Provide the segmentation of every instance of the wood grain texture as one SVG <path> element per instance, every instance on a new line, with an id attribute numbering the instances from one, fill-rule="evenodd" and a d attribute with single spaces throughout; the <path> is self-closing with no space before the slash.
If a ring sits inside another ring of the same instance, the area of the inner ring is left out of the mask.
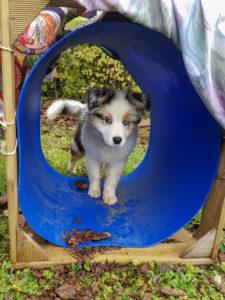
<path id="1" fill-rule="evenodd" d="M 205 265 L 212 264 L 216 262 L 210 258 L 196 258 L 184 259 L 180 257 L 184 250 L 190 246 L 191 246 L 191 243 L 172 243 L 164 244 L 160 244 L 153 247 L 141 248 L 123 248 L 116 250 L 109 251 L 105 253 L 99 253 L 95 254 L 91 260 L 92 262 L 105 263 L 106 261 L 111 262 L 116 262 L 122 264 L 128 263 L 132 261 L 138 264 L 145 262 L 153 262 L 151 261 L 166 262 L 188 264 Z M 14 264 L 14 268 L 23 268 L 24 266 L 28 266 L 34 268 L 42 268 L 55 266 L 61 264 L 70 264 L 76 262 L 76 260 L 72 254 L 72 250 L 58 247 L 53 245 L 46 245 L 42 247 L 44 252 L 48 255 L 49 259 L 48 261 L 30 262 L 24 263 L 18 263 Z"/>
<path id="2" fill-rule="evenodd" d="M 81 6 L 79 5 L 74 1 L 72 0 L 50 0 L 48 5 L 56 6 L 61 7 L 75 8 L 79 8 Z"/>
<path id="3" fill-rule="evenodd" d="M 17 258 L 18 262 L 22 262 L 27 263 L 27 262 L 44 261 L 48 261 L 49 257 L 45 252 L 42 247 L 35 242 L 30 236 L 21 229 L 17 227 L 17 251 L 18 253 Z"/>
<path id="4" fill-rule="evenodd" d="M 5 157 L 6 163 L 7 190 L 8 208 L 9 231 L 10 247 L 10 255 L 12 262 L 16 262 L 17 258 L 16 235 L 16 231 L 18 220 L 17 175 L 17 157 L 16 153 L 13 155 L 9 155 Z M 15 62 L 14 55 L 12 52 L 5 50 L 1 50 L 2 58 L 2 83 L 4 106 L 4 118 L 6 123 L 14 122 L 15 118 Z M 1 34 L 2 42 L 2 46 L 10 49 L 10 26 L 9 17 L 10 13 L 9 2 L 8 0 L 0 0 L 0 4 L 1 26 L 2 30 Z M 6 147 L 5 152 L 10 153 L 15 150 L 16 140 L 16 124 L 14 124 L 6 127 L 5 134 Z"/>
<path id="5" fill-rule="evenodd" d="M 207 233 L 185 250 L 183 254 L 180 256 L 183 258 L 210 258 L 212 254 L 214 244 L 216 233 L 216 229 L 214 228 Z"/>

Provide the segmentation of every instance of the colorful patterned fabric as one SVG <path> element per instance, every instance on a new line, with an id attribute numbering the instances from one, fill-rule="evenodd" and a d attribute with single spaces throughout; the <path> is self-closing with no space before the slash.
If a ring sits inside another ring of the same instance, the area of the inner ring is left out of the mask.
<path id="1" fill-rule="evenodd" d="M 51 44 L 55 42 L 57 38 L 57 34 L 68 11 L 68 9 L 66 8 L 49 7 L 47 7 L 32 21 L 30 25 L 26 27 L 23 33 L 18 37 L 16 42 L 14 46 L 17 50 L 21 52 L 16 54 L 15 58 L 16 70 L 15 68 L 16 86 L 16 101 L 17 101 L 19 94 L 20 89 L 24 81 L 26 76 L 30 70 L 30 64 L 27 63 L 27 60 L 24 54 L 42 54 L 48 49 Z M 0 120 L 3 116 L 3 105 L 1 69 L 1 50 L 0 52 Z"/>
<path id="2" fill-rule="evenodd" d="M 15 93 L 16 97 L 16 101 L 18 100 L 19 92 L 22 85 L 24 81 L 26 76 L 29 72 L 31 68 L 26 62 L 26 56 L 22 54 L 17 53 L 17 54 L 15 57 L 15 86 L 16 90 Z M 1 76 L 2 72 L 1 67 L 2 63 L 1 56 L 1 50 L 0 53 L 0 119 L 2 118 L 3 114 L 3 103 L 2 98 L 3 100 L 2 89 L 2 80 Z"/>
<path id="3" fill-rule="evenodd" d="M 27 54 L 43 54 L 49 47 L 51 45 L 56 41 L 58 31 L 60 28 L 63 20 L 68 10 L 67 8 L 57 7 L 53 7 L 49 6 L 44 9 L 30 24 L 30 25 L 26 27 L 24 31 L 18 38 L 15 44 L 15 48 L 20 51 Z"/>
<path id="4" fill-rule="evenodd" d="M 78 0 L 77 2 L 90 11 L 95 10 L 111 11 L 116 10 L 143 25 L 163 33 L 174 41 L 177 46 L 181 49 L 187 71 L 194 86 L 203 101 L 209 110 L 221 125 L 225 128 L 225 0 L 127 0 Z"/>

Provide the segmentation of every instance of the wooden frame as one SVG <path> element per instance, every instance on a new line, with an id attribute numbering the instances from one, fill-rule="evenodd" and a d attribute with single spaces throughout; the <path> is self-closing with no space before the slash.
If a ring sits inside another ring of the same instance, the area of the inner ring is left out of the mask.
<path id="1" fill-rule="evenodd" d="M 18 222 L 17 172 L 17 156 L 16 151 L 13 155 L 16 145 L 15 104 L 15 64 L 13 51 L 10 50 L 14 40 L 37 14 L 48 4 L 59 6 L 77 7 L 74 1 L 68 0 L 61 1 L 59 0 L 0 0 L 0 43 L 2 50 L 2 70 L 4 101 L 4 116 L 5 122 L 9 124 L 6 128 L 6 152 L 12 154 L 6 156 L 7 179 L 8 215 L 9 223 L 10 253 L 11 261 L 15 267 L 22 267 L 26 265 L 38 268 L 52 266 L 57 264 L 72 263 L 75 259 L 72 254 L 71 250 L 65 249 L 35 241 L 32 237 L 19 227 Z M 128 249 L 124 248 L 94 255 L 93 261 L 97 262 L 112 261 L 123 263 L 134 261 L 138 263 L 149 261 L 153 261 L 178 263 L 209 264 L 213 263 L 216 259 L 225 221 L 225 140 L 223 140 L 220 165 L 218 173 L 203 211 L 200 227 L 196 240 L 184 228 L 173 237 L 174 243 L 163 243 L 153 247 L 138 249 Z"/>

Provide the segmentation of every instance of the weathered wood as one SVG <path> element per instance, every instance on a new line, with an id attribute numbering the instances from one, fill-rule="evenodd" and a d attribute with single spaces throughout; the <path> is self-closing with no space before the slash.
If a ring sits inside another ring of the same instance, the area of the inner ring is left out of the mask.
<path id="1" fill-rule="evenodd" d="M 216 229 L 211 229 L 211 230 L 185 250 L 181 256 L 183 258 L 210 258 L 212 254 L 214 244 L 216 233 Z"/>
<path id="2" fill-rule="evenodd" d="M 225 179 L 225 132 L 224 130 L 223 137 L 221 152 L 220 162 L 216 178 L 223 179 Z"/>
<path id="3" fill-rule="evenodd" d="M 15 114 L 15 63 L 14 56 L 13 52 L 6 50 L 1 50 L 2 58 L 2 82 L 4 105 L 4 118 L 6 123 L 14 123 L 14 124 L 7 126 L 5 132 L 6 147 L 5 151 L 8 153 L 14 152 L 16 145 L 16 135 Z M 4 158 L 6 158 L 7 189 L 8 209 L 9 228 L 10 250 L 10 255 L 12 262 L 16 262 L 17 255 L 16 250 L 16 231 L 18 219 L 18 212 L 17 189 L 17 157 L 16 153 L 13 155 L 8 155 Z M 10 15 L 9 0 L 0 0 L 1 27 L 2 29 L 1 35 L 2 39 L 2 45 L 6 48 L 10 48 L 10 32 L 9 13 Z"/>
<path id="4" fill-rule="evenodd" d="M 206 234 L 210 230 L 215 227 L 216 232 L 214 244 L 212 252 L 212 256 L 214 259 L 217 255 L 220 241 L 222 236 L 223 228 L 225 224 L 225 141 L 223 138 L 220 162 L 216 178 L 213 185 L 211 190 L 207 201 L 203 209 L 201 221 L 198 232 L 198 238 L 200 238 Z"/>
<path id="5" fill-rule="evenodd" d="M 189 259 L 180 257 L 184 250 L 192 244 L 190 243 L 163 243 L 153 247 L 141 248 L 123 248 L 116 250 L 108 251 L 104 253 L 96 253 L 91 260 L 92 262 L 105 263 L 106 261 L 111 262 L 116 262 L 122 264 L 128 263 L 132 261 L 138 264 L 145 262 L 152 262 L 152 261 L 177 263 L 188 264 L 205 265 L 212 264 L 216 261 L 209 258 L 191 258 Z M 14 268 L 22 268 L 27 265 L 33 268 L 42 268 L 55 266 L 61 264 L 70 264 L 78 261 L 72 256 L 73 250 L 62 248 L 52 245 L 43 245 L 43 250 L 49 257 L 49 261 L 44 261 L 24 263 L 24 262 L 14 264 Z"/>
<path id="6" fill-rule="evenodd" d="M 223 138 L 220 162 L 217 175 L 213 185 L 210 192 L 208 199 L 203 209 L 200 226 L 198 232 L 198 238 L 200 238 L 213 228 L 215 228 L 216 232 L 214 244 L 212 254 L 213 260 L 217 255 L 220 241 L 222 236 L 223 228 L 225 224 L 225 139 Z"/>
<path id="7" fill-rule="evenodd" d="M 9 1 L 10 13 L 10 41 L 12 46 L 14 42 L 17 37 L 22 33 L 26 26 L 28 26 L 30 23 L 40 12 L 48 3 L 50 1 L 46 0 L 40 0 L 36 1 L 30 0 L 17 0 L 19 1 L 11 0 L 6 0 Z"/>
<path id="8" fill-rule="evenodd" d="M 7 2 L 9 4 L 10 14 L 9 13 L 10 27 L 10 42 L 11 46 L 12 46 L 17 37 L 22 33 L 26 26 L 28 26 L 33 19 L 39 14 L 44 7 L 48 5 L 65 7 L 78 8 L 80 7 L 75 1 L 71 0 L 50 0 L 52 1 L 46 0 L 16 0 L 18 1 L 12 0 L 1 0 L 4 2 L 4 6 L 7 6 Z M 1 35 L 2 28 L 5 26 L 0 26 L 0 45 L 2 40 Z"/>
<path id="9" fill-rule="evenodd" d="M 199 239 L 201 237 L 212 228 L 217 228 L 219 223 L 223 218 L 224 220 L 224 216 L 219 216 L 221 208 L 222 208 L 224 202 L 225 196 L 225 183 L 224 179 L 215 179 L 214 183 L 212 187 L 207 201 L 203 209 L 200 226 L 199 225 L 198 235 L 197 235 Z"/>
<path id="10" fill-rule="evenodd" d="M 24 263 L 37 261 L 39 262 L 44 261 L 48 261 L 49 257 L 45 252 L 40 245 L 35 242 L 28 234 L 21 229 L 17 227 L 17 253 L 18 253 L 17 257 L 17 261 L 20 262 L 26 262 Z"/>
<path id="11" fill-rule="evenodd" d="M 48 5 L 56 6 L 61 7 L 75 8 L 79 8 L 81 6 L 78 4 L 73 0 L 50 0 Z"/>
<path id="12" fill-rule="evenodd" d="M 212 255 L 212 259 L 216 259 L 216 258 L 218 254 L 220 244 L 223 234 L 223 230 L 225 226 L 225 200 L 223 200 L 222 202 L 221 200 L 221 205 L 218 210 L 218 216 L 217 214 L 218 220 L 218 221 L 216 229 L 216 235 L 213 248 Z"/>

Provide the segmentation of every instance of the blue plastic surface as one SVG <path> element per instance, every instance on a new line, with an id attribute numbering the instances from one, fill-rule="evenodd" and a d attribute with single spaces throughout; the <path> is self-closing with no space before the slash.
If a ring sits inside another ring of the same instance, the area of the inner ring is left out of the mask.
<path id="1" fill-rule="evenodd" d="M 66 36 L 53 46 L 48 51 L 35 66 L 25 82 L 19 101 L 18 116 L 19 162 L 19 200 L 22 211 L 31 227 L 41 236 L 52 243 L 62 246 L 66 246 L 62 239 L 62 233 L 76 227 L 84 229 L 88 228 L 98 232 L 110 232 L 113 237 L 94 244 L 133 247 L 143 247 L 157 243 L 167 238 L 184 226 L 198 211 L 206 199 L 217 170 L 221 143 L 221 129 L 200 100 L 189 79 L 183 63 L 182 55 L 172 42 L 161 34 L 134 23 L 107 22 L 99 23 L 85 27 Z M 51 168 L 43 155 L 40 143 L 40 98 L 42 81 L 49 64 L 63 51 L 74 44 L 91 43 L 103 46 L 109 49 L 118 56 L 128 70 L 144 92 L 152 95 L 151 130 L 150 145 L 144 160 L 135 171 L 121 179 L 118 190 L 119 203 L 114 206 L 110 206 L 103 204 L 102 200 L 88 197 L 86 191 L 79 191 L 73 188 L 76 178 L 63 176 Z M 74 222 L 74 217 L 80 217 L 80 225 Z"/>

